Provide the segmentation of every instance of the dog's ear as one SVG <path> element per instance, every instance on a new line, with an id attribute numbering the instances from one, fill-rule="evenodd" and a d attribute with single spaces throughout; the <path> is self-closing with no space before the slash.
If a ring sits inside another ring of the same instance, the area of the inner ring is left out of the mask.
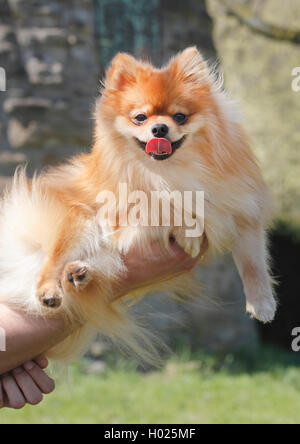
<path id="1" fill-rule="evenodd" d="M 122 90 L 127 84 L 134 81 L 136 73 L 137 67 L 137 63 L 136 59 L 128 54 L 124 53 L 118 53 L 112 61 L 110 66 L 107 71 L 106 75 L 105 86 L 108 89 L 118 90 Z"/>
<path id="2" fill-rule="evenodd" d="M 198 83 L 204 80 L 204 76 L 207 74 L 208 70 L 207 64 L 199 52 L 196 47 L 190 47 L 185 50 L 177 55 L 170 63 L 170 69 L 176 70 L 177 74 L 181 77 L 188 82 Z"/>

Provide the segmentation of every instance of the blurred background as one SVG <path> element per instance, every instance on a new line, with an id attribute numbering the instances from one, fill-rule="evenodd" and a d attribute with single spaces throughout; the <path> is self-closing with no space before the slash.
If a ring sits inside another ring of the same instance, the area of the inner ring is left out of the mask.
<path id="1" fill-rule="evenodd" d="M 263 326 L 245 315 L 244 297 L 240 280 L 230 257 L 220 258 L 213 264 L 199 271 L 199 301 L 182 305 L 161 294 L 148 297 L 136 309 L 145 315 L 152 328 L 174 351 L 161 370 L 148 369 L 146 373 L 123 359 L 99 339 L 93 344 L 87 357 L 71 367 L 69 389 L 63 382 L 52 397 L 39 407 L 27 408 L 20 413 L 0 412 L 0 423 L 61 423 L 65 422 L 76 423 L 152 423 L 300 423 L 300 354 L 291 351 L 292 330 L 300 325 L 300 290 L 298 264 L 300 249 L 300 126 L 300 93 L 292 88 L 292 70 L 300 65 L 300 0 L 186 0 L 182 2 L 165 0 L 0 0 L 0 66 L 6 70 L 7 91 L 0 94 L 0 187 L 4 189 L 18 164 L 27 163 L 29 172 L 57 163 L 79 151 L 88 150 L 92 142 L 92 111 L 99 87 L 99 80 L 112 57 L 119 51 L 127 51 L 141 57 L 149 57 L 158 65 L 189 45 L 196 45 L 211 63 L 217 62 L 224 72 L 226 88 L 240 104 L 244 123 L 276 202 L 276 215 L 270 237 L 274 274 L 278 281 L 279 312 L 273 325 Z"/>

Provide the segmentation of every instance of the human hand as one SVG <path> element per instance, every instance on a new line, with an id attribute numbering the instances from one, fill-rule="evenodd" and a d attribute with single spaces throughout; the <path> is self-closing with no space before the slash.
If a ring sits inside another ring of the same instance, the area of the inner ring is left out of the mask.
<path id="1" fill-rule="evenodd" d="M 164 250 L 157 244 L 153 244 L 151 253 L 148 257 L 142 256 L 137 247 L 133 249 L 123 258 L 128 271 L 126 275 L 118 282 L 116 290 L 116 299 L 134 290 L 153 283 L 169 279 L 176 276 L 193 269 L 201 257 L 205 254 L 208 249 L 208 241 L 205 235 L 202 245 L 201 251 L 198 257 L 194 258 L 190 256 L 174 241 L 170 241 L 170 251 L 169 253 Z"/>
<path id="2" fill-rule="evenodd" d="M 43 394 L 49 394 L 54 390 L 55 386 L 54 382 L 44 371 L 48 366 L 48 360 L 42 356 L 41 356 L 32 361 L 30 361 L 10 372 L 0 376 L 0 408 L 6 407 L 14 409 L 22 409 L 26 404 L 35 405 L 39 404 L 43 398 Z"/>

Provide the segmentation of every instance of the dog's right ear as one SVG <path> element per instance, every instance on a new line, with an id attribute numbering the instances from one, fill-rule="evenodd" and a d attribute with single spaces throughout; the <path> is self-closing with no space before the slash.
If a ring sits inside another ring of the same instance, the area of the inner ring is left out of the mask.
<path id="1" fill-rule="evenodd" d="M 107 89 L 114 90 L 122 90 L 127 85 L 135 80 L 137 67 L 137 63 L 136 59 L 128 54 L 124 53 L 118 53 L 112 61 L 110 66 L 107 71 L 106 75 L 105 86 Z"/>

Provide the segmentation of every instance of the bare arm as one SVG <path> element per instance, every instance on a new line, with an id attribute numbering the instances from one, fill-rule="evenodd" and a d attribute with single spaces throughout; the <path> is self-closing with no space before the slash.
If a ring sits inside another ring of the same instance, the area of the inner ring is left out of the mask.
<path id="1" fill-rule="evenodd" d="M 4 304 L 0 304 L 0 327 L 5 331 L 6 337 L 6 351 L 0 353 L 0 375 L 7 372 L 40 355 L 67 337 L 71 332 L 67 325 L 60 319 L 45 320 L 40 318 L 30 316 L 23 313 Z"/>
<path id="2" fill-rule="evenodd" d="M 9 371 L 42 354 L 63 340 L 72 333 L 71 329 L 59 318 L 46 320 L 41 318 L 30 316 L 22 312 L 2 304 L 0 304 L 0 327 L 6 331 L 6 352 L 0 352 L 0 375 Z M 138 252 L 134 250 L 128 253 L 124 260 L 128 269 L 128 273 L 121 282 L 116 285 L 116 297 L 121 297 L 130 290 L 137 288 L 150 281 L 159 280 L 190 270 L 194 267 L 198 259 L 193 259 L 186 254 L 177 244 L 173 243 L 171 247 L 173 254 L 167 255 L 160 250 L 158 246 L 153 246 L 153 255 L 147 258 L 139 256 Z M 208 247 L 207 241 L 204 241 L 200 255 L 205 253 Z"/>

